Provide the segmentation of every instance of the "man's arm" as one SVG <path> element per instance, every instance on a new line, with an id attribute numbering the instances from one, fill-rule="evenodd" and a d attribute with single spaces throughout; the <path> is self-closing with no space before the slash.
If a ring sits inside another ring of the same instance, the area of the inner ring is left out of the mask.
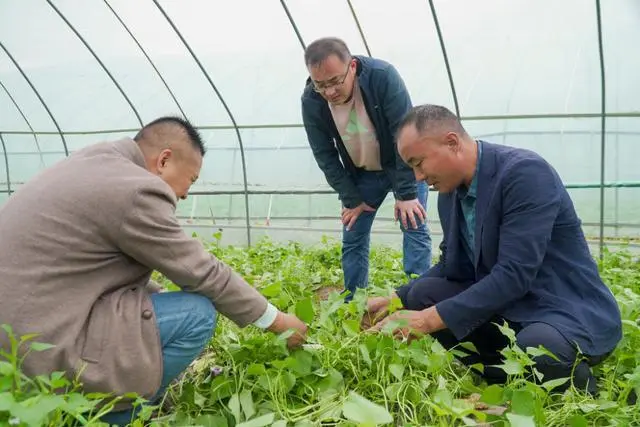
<path id="1" fill-rule="evenodd" d="M 337 150 L 331 137 L 318 122 L 320 118 L 309 113 L 303 102 L 302 109 L 303 123 L 315 160 L 325 176 L 329 185 L 337 192 L 344 206 L 348 208 L 354 208 L 363 203 L 363 201 L 355 184 L 341 163 L 339 157 Z"/>
<path id="2" fill-rule="evenodd" d="M 395 168 L 392 179 L 392 183 L 395 195 L 398 200 L 412 200 L 417 198 L 417 187 L 414 173 L 410 167 L 404 162 L 398 153 L 396 139 L 397 130 L 400 122 L 412 107 L 412 103 L 410 95 L 402 78 L 394 66 L 390 64 L 387 69 L 383 87 L 383 110 L 388 122 L 393 143 L 393 150 L 395 157 Z"/>
<path id="3" fill-rule="evenodd" d="M 163 274 L 186 291 L 201 294 L 207 297 L 215 304 L 216 310 L 240 326 L 245 326 L 256 321 L 260 318 L 273 322 L 275 315 L 273 309 L 267 310 L 269 306 L 266 298 L 246 282 L 228 266 L 206 251 L 200 242 L 186 235 L 178 223 L 174 213 L 175 205 L 168 190 L 158 187 L 148 186 L 137 191 L 128 205 L 121 227 L 115 236 L 116 243 L 123 252 L 140 263 Z"/>
<path id="4" fill-rule="evenodd" d="M 489 274 L 463 292 L 436 305 L 436 309 L 447 328 L 451 330 L 458 339 L 462 339 L 472 331 L 513 302 L 526 294 L 536 276 L 544 258 L 561 202 L 561 186 L 550 166 L 540 159 L 527 159 L 513 164 L 503 179 L 504 187 L 502 191 L 503 213 L 499 235 L 498 261 Z"/>

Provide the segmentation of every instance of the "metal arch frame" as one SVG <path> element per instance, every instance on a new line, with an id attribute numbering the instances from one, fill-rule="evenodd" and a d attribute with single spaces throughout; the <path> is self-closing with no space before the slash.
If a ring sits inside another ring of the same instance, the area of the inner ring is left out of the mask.
<path id="1" fill-rule="evenodd" d="M 556 119 L 578 118 L 576 119 L 602 118 L 602 113 L 549 113 L 547 114 L 521 114 L 499 115 L 473 116 L 463 116 L 459 119 L 463 121 L 519 120 Z M 237 129 L 272 129 L 295 128 L 303 128 L 303 124 L 299 123 L 283 123 L 281 124 L 255 124 L 237 125 Z M 129 128 L 122 128 L 120 129 L 91 130 L 69 131 L 64 133 L 67 135 L 91 135 L 113 133 L 128 133 L 137 131 L 139 129 Z M 632 111 L 624 112 L 605 113 L 604 116 L 608 118 L 640 118 L 640 112 Z M 202 130 L 225 130 L 234 129 L 233 125 L 201 125 L 197 127 Z M 30 132 L 24 131 L 6 130 L 0 130 L 3 134 L 30 134 Z M 56 132 L 46 131 L 34 131 L 39 135 L 56 135 Z"/>
<path id="2" fill-rule="evenodd" d="M 251 229 L 249 207 L 248 190 L 247 173 L 244 146 L 242 139 L 236 120 L 227 104 L 206 70 L 188 43 L 161 5 L 159 4 L 158 0 L 153 0 L 154 3 L 165 18 L 176 34 L 180 39 L 198 66 L 216 94 L 226 111 L 232 123 L 238 139 L 241 157 L 244 186 L 246 223 L 247 231 L 247 243 L 250 248 L 251 245 Z"/>
<path id="3" fill-rule="evenodd" d="M 8 157 L 5 144 L 4 139 L 2 136 L 2 133 L 0 133 L 0 142 L 2 146 L 3 150 L 4 157 L 5 163 L 5 168 L 7 184 L 7 192 L 10 196 L 12 192 L 11 185 L 9 167 Z"/>
<path id="4" fill-rule="evenodd" d="M 109 77 L 125 99 L 133 111 L 137 119 L 141 126 L 144 126 L 142 120 L 138 112 L 133 104 L 122 88 L 98 56 L 82 36 L 68 20 L 52 2 L 51 0 L 46 0 L 47 2 L 67 25 L 85 46 Z"/>
<path id="5" fill-rule="evenodd" d="M 457 95 L 448 58 L 447 52 L 445 46 L 444 40 L 437 16 L 436 10 L 434 5 L 433 0 L 428 0 L 434 22 L 436 29 L 442 52 L 452 93 L 455 108 L 457 117 L 459 118 L 461 117 Z"/>
<path id="6" fill-rule="evenodd" d="M 351 2 L 351 0 L 347 0 L 347 2 L 353 18 L 357 27 L 362 40 L 365 46 L 365 48 L 369 57 L 372 57 L 371 52 L 359 20 L 357 17 L 355 10 Z"/>
<path id="7" fill-rule="evenodd" d="M 304 51 L 306 48 L 306 46 L 299 30 L 284 0 L 280 0 L 280 2 L 295 33 Z"/>
<path id="8" fill-rule="evenodd" d="M 0 85 L 10 99 L 29 128 L 34 139 L 42 163 L 44 166 L 44 160 L 37 136 L 34 130 L 26 116 L 14 98 L 3 83 L 4 82 L 0 81 Z M 4 142 L 3 145 L 4 147 Z"/>
<path id="9" fill-rule="evenodd" d="M 107 0 L 103 0 L 106 5 L 130 36 L 139 48 L 162 82 L 172 98 L 184 118 L 188 117 L 187 116 L 178 101 L 174 94 L 160 72 L 155 65 L 145 50 L 118 14 L 112 7 Z"/>
<path id="10" fill-rule="evenodd" d="M 69 153 L 65 137 L 63 132 L 54 116 L 46 103 L 40 94 L 19 64 L 0 40 L 0 46 L 4 51 L 10 59 L 34 92 L 44 107 L 55 126 L 62 141 L 66 157 Z"/>
<path id="11" fill-rule="evenodd" d="M 603 259 L 604 225 L 604 209 L 605 201 L 604 192 L 605 170 L 606 120 L 606 86 L 602 28 L 601 9 L 600 0 L 596 0 L 595 4 L 596 8 L 596 16 L 598 35 L 598 45 L 601 80 L 601 133 L 600 174 L 600 218 L 599 241 L 599 258 Z"/>

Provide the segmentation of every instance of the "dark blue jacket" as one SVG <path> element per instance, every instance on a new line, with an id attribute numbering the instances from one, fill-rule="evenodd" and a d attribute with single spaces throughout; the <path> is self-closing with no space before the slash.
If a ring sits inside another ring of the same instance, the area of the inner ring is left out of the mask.
<path id="1" fill-rule="evenodd" d="M 410 96 L 400 75 L 392 65 L 382 60 L 361 56 L 353 56 L 357 61 L 357 74 L 366 110 L 375 128 L 380 147 L 380 155 L 381 163 L 391 182 L 395 198 L 399 200 L 409 200 L 417 198 L 417 188 L 414 174 L 411 168 L 403 162 L 397 151 L 395 136 L 399 122 L 412 107 Z M 338 194 L 344 206 L 350 208 L 358 206 L 363 200 L 355 184 L 354 179 L 357 169 L 351 160 L 336 127 L 327 103 L 315 90 L 309 77 L 301 98 L 303 122 L 311 148 L 318 165 L 325 175 L 329 184 Z"/>
<path id="2" fill-rule="evenodd" d="M 526 325 L 536 321 L 554 325 L 571 342 L 576 343 L 584 353 L 593 356 L 605 354 L 616 346 L 622 335 L 621 314 L 612 293 L 600 278 L 597 266 L 590 252 L 572 201 L 555 169 L 538 155 L 530 151 L 479 141 L 484 146 L 480 165 L 477 190 L 475 238 L 475 258 L 472 262 L 463 249 L 459 231 L 461 210 L 457 192 L 439 195 L 438 208 L 444 235 L 441 258 L 425 275 L 470 283 L 465 291 L 436 305 L 441 318 L 459 340 L 495 315 Z"/>

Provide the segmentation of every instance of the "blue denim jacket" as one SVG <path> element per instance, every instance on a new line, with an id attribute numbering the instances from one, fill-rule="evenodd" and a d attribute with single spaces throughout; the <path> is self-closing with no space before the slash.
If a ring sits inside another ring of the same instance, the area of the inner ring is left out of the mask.
<path id="1" fill-rule="evenodd" d="M 366 110 L 374 126 L 380 146 L 380 157 L 383 169 L 391 181 L 395 198 L 399 200 L 410 200 L 417 198 L 417 190 L 415 176 L 411 168 L 399 156 L 395 139 L 398 124 L 412 107 L 410 96 L 400 75 L 392 65 L 382 60 L 356 55 L 358 79 Z M 357 169 L 348 154 L 334 122 L 326 100 L 313 90 L 313 84 L 308 77 L 301 99 L 302 116 L 309 143 L 319 167 L 324 173 L 329 184 L 338 194 L 344 206 L 350 208 L 357 206 L 363 201 L 354 180 Z"/>

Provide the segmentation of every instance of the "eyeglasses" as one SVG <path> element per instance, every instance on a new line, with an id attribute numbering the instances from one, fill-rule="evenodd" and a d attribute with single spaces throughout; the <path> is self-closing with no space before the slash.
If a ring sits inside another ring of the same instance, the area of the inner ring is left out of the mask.
<path id="1" fill-rule="evenodd" d="M 315 81 L 313 84 L 314 88 L 314 92 L 315 91 L 319 93 L 322 93 L 328 89 L 342 85 L 346 79 L 347 76 L 351 65 L 351 61 L 350 61 L 344 74 L 338 81 L 330 81 L 326 83 L 322 83 L 321 85 L 316 84 Z"/>

